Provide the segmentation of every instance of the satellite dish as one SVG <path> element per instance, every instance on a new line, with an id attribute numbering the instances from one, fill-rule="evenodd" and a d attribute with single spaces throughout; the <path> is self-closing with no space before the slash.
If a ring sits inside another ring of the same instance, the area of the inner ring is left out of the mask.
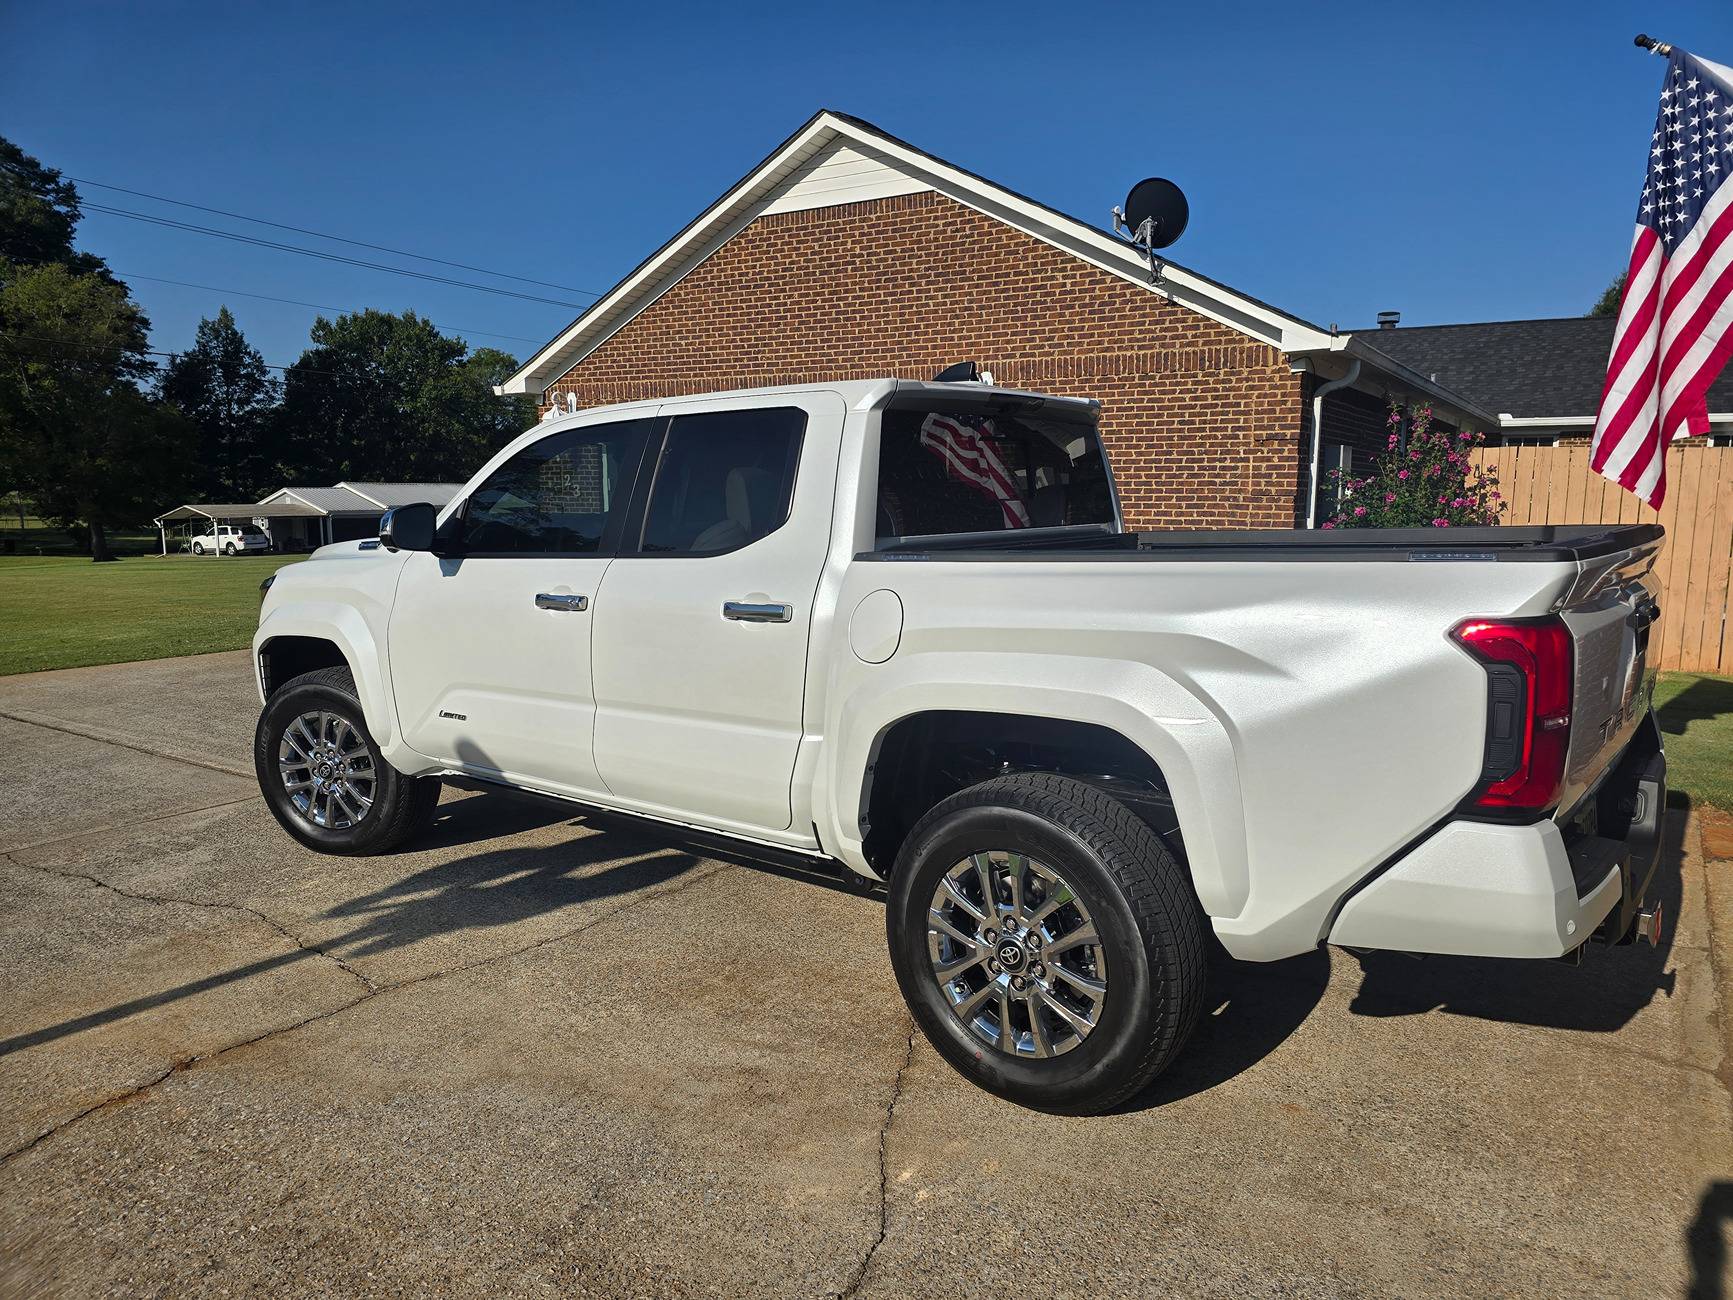
<path id="1" fill-rule="evenodd" d="M 1129 229 L 1134 240 L 1150 250 L 1164 248 L 1173 244 L 1185 231 L 1189 217 L 1189 204 L 1181 189 L 1174 183 L 1164 178 L 1152 177 L 1139 182 L 1130 189 L 1123 209 L 1124 223 Z"/>

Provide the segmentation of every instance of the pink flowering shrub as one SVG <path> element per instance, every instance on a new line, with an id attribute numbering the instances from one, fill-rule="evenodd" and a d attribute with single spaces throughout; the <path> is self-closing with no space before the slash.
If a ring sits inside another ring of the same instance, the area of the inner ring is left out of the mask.
<path id="1" fill-rule="evenodd" d="M 1340 511 L 1321 525 L 1325 528 L 1398 528 L 1496 525 L 1504 506 L 1494 474 L 1472 463 L 1471 453 L 1485 442 L 1483 433 L 1432 431 L 1430 406 L 1415 406 L 1405 454 L 1400 445 L 1401 407 L 1392 405 L 1386 449 L 1369 476 L 1344 478 L 1338 469 L 1329 472 L 1343 492 Z"/>

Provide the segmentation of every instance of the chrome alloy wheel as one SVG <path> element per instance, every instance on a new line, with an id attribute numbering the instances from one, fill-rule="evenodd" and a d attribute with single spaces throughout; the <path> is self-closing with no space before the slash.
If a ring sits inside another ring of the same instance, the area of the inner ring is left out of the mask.
<path id="1" fill-rule="evenodd" d="M 366 817 L 374 802 L 376 783 L 375 763 L 360 733 L 339 714 L 321 711 L 301 714 L 284 730 L 278 749 L 278 771 L 294 808 L 307 820 L 324 829 L 348 829 Z"/>
<path id="2" fill-rule="evenodd" d="M 956 863 L 941 877 L 928 910 L 928 949 L 934 975 L 952 1011 L 977 1039 L 1019 1059 L 1060 1056 L 1079 1045 L 1098 1024 L 1107 990 L 1106 954 L 1093 920 L 1067 881 L 1053 869 L 1025 855 L 1006 851 L 982 851 Z"/>

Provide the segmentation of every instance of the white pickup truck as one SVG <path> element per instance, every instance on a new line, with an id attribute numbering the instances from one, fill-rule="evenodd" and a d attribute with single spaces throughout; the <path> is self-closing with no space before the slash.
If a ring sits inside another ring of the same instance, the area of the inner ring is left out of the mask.
<path id="1" fill-rule="evenodd" d="M 1395 531 L 1127 533 L 1097 431 L 1098 403 L 991 387 L 885 379 L 673 399 L 596 409 L 542 423 L 493 457 L 451 505 L 397 508 L 376 540 L 328 545 L 269 584 L 253 649 L 263 703 L 254 752 L 261 788 L 280 823 L 300 842 L 328 853 L 382 853 L 430 820 L 442 781 L 513 788 L 658 824 L 671 836 L 754 857 L 832 866 L 863 890 L 884 881 L 890 960 L 915 1019 L 940 1053 L 980 1086 L 1040 1109 L 1085 1114 L 1120 1104 L 1174 1058 L 1205 1006 L 1206 941 L 1245 961 L 1278 960 L 1322 945 L 1515 958 L 1576 956 L 1587 941 L 1655 940 L 1662 918 L 1644 902 L 1660 845 L 1665 769 L 1645 662 L 1661 530 L 1650 525 Z"/>

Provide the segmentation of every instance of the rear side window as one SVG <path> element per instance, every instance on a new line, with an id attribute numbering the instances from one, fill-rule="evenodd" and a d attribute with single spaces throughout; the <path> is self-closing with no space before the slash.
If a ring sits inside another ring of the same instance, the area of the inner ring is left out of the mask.
<path id="1" fill-rule="evenodd" d="M 779 528 L 787 520 L 806 415 L 798 408 L 760 409 L 697 413 L 672 419 L 648 501 L 641 550 L 646 553 L 721 554 L 747 546 Z"/>
<path id="2" fill-rule="evenodd" d="M 585 554 L 600 551 L 610 523 L 624 512 L 633 477 L 651 421 L 646 419 L 583 427 L 553 434 L 530 445 L 495 470 L 465 502 L 462 534 L 464 551 L 474 554 Z"/>
<path id="3" fill-rule="evenodd" d="M 1113 523 L 1116 518 L 1098 431 L 1091 423 L 1044 419 L 1037 413 L 957 409 L 886 410 L 881 425 L 876 531 L 879 539 Z"/>

